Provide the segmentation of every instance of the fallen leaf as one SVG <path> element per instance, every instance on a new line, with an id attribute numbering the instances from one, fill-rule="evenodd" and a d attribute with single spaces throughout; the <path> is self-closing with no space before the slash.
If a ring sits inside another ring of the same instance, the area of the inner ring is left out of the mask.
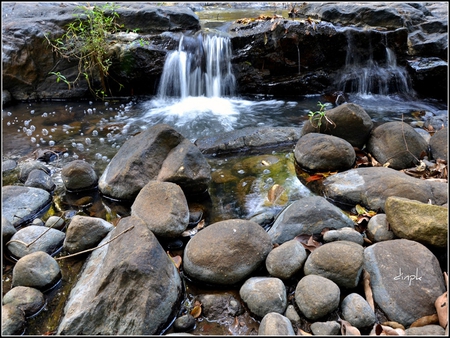
<path id="1" fill-rule="evenodd" d="M 395 329 L 398 329 L 405 330 L 405 327 L 401 324 L 394 321 L 388 321 L 381 323 L 382 325 L 389 326 Z"/>
<path id="2" fill-rule="evenodd" d="M 178 256 L 171 256 L 169 252 L 168 250 L 167 253 L 169 257 L 172 261 L 178 270 L 180 268 L 182 261 L 182 260 L 181 256 L 177 255 Z"/>
<path id="3" fill-rule="evenodd" d="M 341 319 L 337 320 L 340 322 L 341 326 L 341 334 L 344 335 L 361 335 L 359 329 L 353 326 L 347 321 Z"/>
<path id="4" fill-rule="evenodd" d="M 194 318 L 198 318 L 201 314 L 202 310 L 201 312 L 201 306 L 196 305 L 190 312 L 190 313 Z"/>
<path id="5" fill-rule="evenodd" d="M 434 315 L 430 315 L 422 317 L 418 319 L 409 326 L 411 327 L 422 327 L 427 325 L 438 324 L 439 324 L 439 319 L 437 314 L 432 314 Z"/>
<path id="6" fill-rule="evenodd" d="M 366 300 L 370 306 L 373 311 L 375 312 L 375 307 L 374 303 L 372 290 L 370 284 L 370 274 L 365 270 L 364 269 L 363 276 L 363 281 L 364 289 Z"/>
<path id="7" fill-rule="evenodd" d="M 315 240 L 314 239 L 312 235 L 299 235 L 294 238 L 297 240 L 303 245 L 305 249 L 307 249 L 311 252 L 323 244 Z"/>
<path id="8" fill-rule="evenodd" d="M 448 299 L 447 290 L 446 292 L 437 298 L 435 302 L 435 306 L 437 313 L 439 322 L 439 326 L 440 325 L 444 328 L 447 326 L 448 322 Z"/>
<path id="9" fill-rule="evenodd" d="M 311 336 L 312 334 L 305 331 L 300 328 L 298 330 L 298 335 L 307 335 Z"/>

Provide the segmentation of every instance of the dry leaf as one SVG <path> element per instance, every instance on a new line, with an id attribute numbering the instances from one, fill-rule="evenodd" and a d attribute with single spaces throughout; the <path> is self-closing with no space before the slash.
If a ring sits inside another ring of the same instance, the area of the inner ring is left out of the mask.
<path id="1" fill-rule="evenodd" d="M 309 250 L 311 252 L 323 244 L 315 240 L 314 239 L 312 235 L 299 235 L 294 238 L 297 240 L 303 245 L 305 249 Z"/>
<path id="2" fill-rule="evenodd" d="M 201 306 L 197 305 L 190 311 L 190 313 L 194 318 L 198 318 L 201 314 L 202 310 L 201 312 Z"/>
<path id="3" fill-rule="evenodd" d="M 361 335 L 359 329 L 353 326 L 347 321 L 340 319 L 339 320 L 339 321 L 341 325 L 341 334 L 344 335 Z"/>
<path id="4" fill-rule="evenodd" d="M 389 326 L 395 329 L 398 329 L 405 330 L 405 328 L 402 324 L 392 321 L 389 321 L 381 323 L 381 325 Z"/>
<path id="5" fill-rule="evenodd" d="M 373 297 L 373 295 L 370 284 L 370 274 L 365 270 L 364 269 L 363 275 L 363 279 L 364 289 L 366 300 L 370 306 L 373 311 L 375 312 L 375 307 Z"/>
<path id="6" fill-rule="evenodd" d="M 380 324 L 375 324 L 373 331 L 375 335 L 379 336 L 390 335 L 405 335 L 405 331 L 399 328 L 395 329 L 389 326 Z M 371 334 L 372 336 L 372 331 Z"/>
<path id="7" fill-rule="evenodd" d="M 312 334 L 305 331 L 300 328 L 298 330 L 298 335 L 307 335 L 311 336 Z"/>
<path id="8" fill-rule="evenodd" d="M 178 255 L 173 257 L 170 254 L 168 250 L 167 253 L 169 257 L 172 261 L 176 267 L 178 269 L 179 269 L 182 263 L 182 259 L 181 256 Z"/>
<path id="9" fill-rule="evenodd" d="M 435 300 L 435 305 L 438 317 L 439 325 L 443 327 L 444 328 L 447 326 L 448 322 L 448 296 L 446 291 L 445 293 L 438 297 L 436 301 Z"/>
<path id="10" fill-rule="evenodd" d="M 430 315 L 422 317 L 418 319 L 409 326 L 411 327 L 422 327 L 428 325 L 435 324 L 439 324 L 439 319 L 437 314 L 432 314 L 434 315 Z"/>
<path id="11" fill-rule="evenodd" d="M 281 186 L 277 184 L 275 184 L 269 189 L 268 194 L 268 198 L 269 202 L 273 203 L 276 202 L 284 191 L 285 189 Z"/>

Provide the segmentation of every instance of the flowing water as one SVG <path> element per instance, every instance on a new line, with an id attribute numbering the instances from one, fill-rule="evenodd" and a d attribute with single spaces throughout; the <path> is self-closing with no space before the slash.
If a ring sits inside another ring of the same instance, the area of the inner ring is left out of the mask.
<path id="1" fill-rule="evenodd" d="M 155 97 L 143 97 L 129 101 L 88 102 L 54 102 L 20 103 L 2 110 L 2 137 L 3 159 L 17 160 L 27 157 L 57 156 L 49 164 L 52 168 L 55 181 L 61 188 L 62 182 L 58 180 L 59 171 L 64 164 L 75 159 L 84 159 L 93 165 L 99 176 L 124 142 L 135 134 L 158 123 L 165 123 L 172 126 L 192 142 L 201 137 L 254 126 L 276 126 L 301 127 L 308 118 L 308 112 L 318 110 L 317 103 L 327 101 L 319 94 L 293 98 L 273 97 L 255 95 L 250 97 L 239 95 L 236 90 L 234 76 L 231 70 L 231 59 L 232 51 L 228 37 L 197 34 L 194 38 L 180 38 L 179 49 L 168 54 L 158 93 Z M 214 179 L 211 185 L 212 208 L 211 222 L 232 218 L 249 218 L 265 212 L 275 215 L 290 201 L 309 194 L 309 190 L 299 182 L 295 175 L 292 152 L 263 154 L 247 157 L 208 158 Z M 416 100 L 413 93 L 408 91 L 409 86 L 406 71 L 397 65 L 395 56 L 390 48 L 386 45 L 386 64 L 380 65 L 370 59 L 362 61 L 353 54 L 350 34 L 348 56 L 339 86 L 348 93 L 348 101 L 360 104 L 377 124 L 389 121 L 413 122 L 417 120 L 417 110 L 434 114 L 447 109 L 446 103 L 429 100 Z M 54 330 L 59 317 L 54 315 L 52 320 L 42 318 L 50 313 L 61 313 L 65 298 L 81 265 L 79 261 L 61 267 L 67 272 L 62 288 L 55 291 L 48 297 L 53 300 L 29 328 L 29 334 L 43 334 L 46 330 Z M 246 323 L 241 331 L 233 331 L 218 323 L 199 321 L 195 334 L 243 334 L 254 333 L 257 322 L 246 314 L 241 320 Z M 94 213 L 110 220 L 127 215 L 127 209 L 120 206 L 111 206 L 97 196 L 102 213 Z M 277 184 L 284 185 L 285 194 L 275 201 L 267 199 L 268 192 Z M 74 212 L 78 212 L 74 202 L 60 190 L 62 204 L 54 208 L 58 210 L 74 208 Z M 192 298 L 199 290 L 187 283 L 188 296 Z M 262 167 L 260 163 L 270 163 L 271 167 Z M 329 102 L 328 109 L 334 105 Z"/>

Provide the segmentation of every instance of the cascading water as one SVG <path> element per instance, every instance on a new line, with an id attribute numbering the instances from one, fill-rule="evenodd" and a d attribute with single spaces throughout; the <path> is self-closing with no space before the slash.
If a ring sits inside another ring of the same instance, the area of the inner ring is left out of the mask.
<path id="1" fill-rule="evenodd" d="M 385 59 L 383 60 L 375 61 L 372 43 L 370 36 L 370 32 L 367 32 L 367 45 L 363 54 L 356 46 L 354 39 L 355 30 L 351 29 L 346 29 L 347 43 L 347 52 L 345 65 L 338 86 L 342 92 L 358 94 L 360 96 L 370 96 L 374 94 L 384 95 L 397 94 L 413 97 L 416 95 L 411 88 L 410 81 L 406 69 L 397 65 L 396 55 L 393 50 L 388 47 L 387 39 L 387 35 L 384 33 Z"/>

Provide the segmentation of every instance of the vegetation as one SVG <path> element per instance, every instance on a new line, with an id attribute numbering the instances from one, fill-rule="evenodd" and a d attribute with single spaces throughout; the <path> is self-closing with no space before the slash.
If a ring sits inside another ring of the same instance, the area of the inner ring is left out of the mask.
<path id="1" fill-rule="evenodd" d="M 123 25 L 119 25 L 116 20 L 120 17 L 117 11 L 118 6 L 112 3 L 107 3 L 100 6 L 76 6 L 83 11 L 78 14 L 76 20 L 69 24 L 65 33 L 60 37 L 52 41 L 48 36 L 49 32 L 44 36 L 58 56 L 68 60 L 78 60 L 78 75 L 73 81 L 69 81 L 66 77 L 59 72 L 51 72 L 48 74 L 56 76 L 56 81 L 66 83 L 70 89 L 79 79 L 84 77 L 88 84 L 90 91 L 95 97 L 104 99 L 111 91 L 107 80 L 111 78 L 109 71 L 112 61 L 109 52 L 110 41 L 107 37 L 123 28 Z M 96 79 L 100 81 L 100 86 L 96 85 Z M 124 86 L 116 81 L 120 89 Z"/>
<path id="2" fill-rule="evenodd" d="M 324 104 L 319 101 L 318 102 L 318 106 L 321 108 L 317 111 L 310 111 L 308 115 L 310 123 L 315 127 L 313 128 L 320 128 L 322 124 L 322 120 L 324 119 L 330 124 L 334 126 L 335 126 L 335 123 L 326 116 L 326 112 L 325 110 L 326 104 Z"/>

